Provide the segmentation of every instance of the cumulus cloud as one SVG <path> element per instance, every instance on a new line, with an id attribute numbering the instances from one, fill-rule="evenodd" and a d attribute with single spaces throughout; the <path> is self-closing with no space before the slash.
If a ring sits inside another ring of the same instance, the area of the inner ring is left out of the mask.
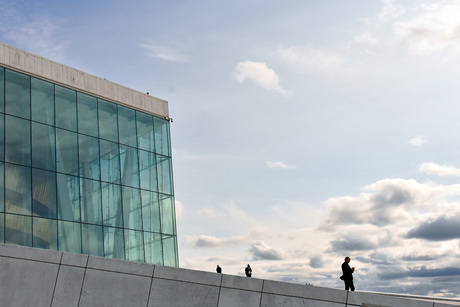
<path id="1" fill-rule="evenodd" d="M 423 223 L 417 227 L 409 231 L 406 237 L 409 238 L 417 238 L 432 241 L 442 241 L 454 239 L 460 239 L 460 214 L 451 217 L 441 216 L 435 219 L 431 219 Z"/>
<path id="2" fill-rule="evenodd" d="M 320 268 L 324 266 L 323 261 L 321 257 L 312 257 L 311 259 L 310 257 L 309 263 L 310 267 L 315 268 Z"/>
<path id="3" fill-rule="evenodd" d="M 443 176 L 451 176 L 460 177 L 460 169 L 452 166 L 446 165 L 440 165 L 436 163 L 432 162 L 427 162 L 429 163 L 423 163 L 419 168 L 419 172 L 428 174 L 432 175 Z"/>
<path id="4" fill-rule="evenodd" d="M 284 258 L 283 253 L 281 250 L 268 246 L 265 242 L 261 241 L 256 241 L 252 243 L 250 248 L 250 252 L 253 258 L 253 260 L 281 260 Z"/>
<path id="5" fill-rule="evenodd" d="M 410 53 L 418 55 L 428 55 L 443 51 L 455 52 L 456 53 L 460 52 L 460 35 L 458 30 L 460 26 L 460 6 L 453 4 L 447 4 L 442 3 L 438 4 L 425 4 L 421 6 L 419 14 L 410 19 L 404 21 L 400 21 L 394 24 L 393 30 L 397 37 L 407 46 Z"/>
<path id="6" fill-rule="evenodd" d="M 397 272 L 387 272 L 379 274 L 379 278 L 386 280 L 396 279 L 400 279 L 404 277 L 426 277 L 449 276 L 456 276 L 460 275 L 460 268 L 454 267 L 446 267 L 429 269 L 425 266 L 420 267 L 412 268 L 411 269 Z"/>
<path id="7" fill-rule="evenodd" d="M 341 239 L 334 240 L 330 242 L 332 251 L 341 253 L 346 252 L 360 251 L 373 249 L 376 245 L 376 242 L 374 242 L 368 238 L 358 235 L 353 236 L 346 236 Z"/>
<path id="8" fill-rule="evenodd" d="M 284 163 L 278 161 L 274 162 L 267 161 L 266 163 L 268 167 L 272 169 L 272 168 L 287 169 L 294 169 L 297 167 L 290 165 L 288 165 Z"/>
<path id="9" fill-rule="evenodd" d="M 198 248 L 208 248 L 224 246 L 238 245 L 243 244 L 247 242 L 246 238 L 242 236 L 238 236 L 219 238 L 212 236 L 205 235 L 201 235 L 197 237 L 187 236 L 186 239 L 186 244 L 191 245 Z"/>
<path id="10" fill-rule="evenodd" d="M 416 146 L 420 146 L 428 142 L 426 138 L 422 136 L 418 136 L 413 138 L 409 141 L 410 146 L 411 145 Z"/>
<path id="11" fill-rule="evenodd" d="M 147 44 L 141 44 L 141 48 L 143 48 L 145 52 L 145 54 L 153 58 L 162 60 L 167 61 L 184 63 L 189 61 L 189 57 L 183 54 L 177 50 L 173 48 L 167 46 L 163 46 Z"/>

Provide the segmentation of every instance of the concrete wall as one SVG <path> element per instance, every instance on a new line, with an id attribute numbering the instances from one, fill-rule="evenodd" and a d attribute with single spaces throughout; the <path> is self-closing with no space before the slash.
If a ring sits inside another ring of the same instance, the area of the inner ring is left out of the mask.
<path id="1" fill-rule="evenodd" d="M 113 307 L 124 306 L 182 306 L 218 307 L 237 306 L 248 307 L 311 306 L 318 307 L 329 306 L 333 307 L 350 306 L 407 306 L 434 307 L 460 305 L 460 301 L 452 301 L 450 305 L 440 300 L 427 301 L 360 292 L 348 292 L 341 290 L 221 274 L 140 263 L 12 245 L 0 244 L 0 306 L 67 306 L 108 306 Z"/>
<path id="2" fill-rule="evenodd" d="M 152 114 L 164 118 L 168 118 L 169 114 L 168 105 L 167 101 L 159 99 L 155 97 L 106 80 L 84 72 L 10 46 L 0 42 L 0 65 L 21 72 L 85 93 Z"/>

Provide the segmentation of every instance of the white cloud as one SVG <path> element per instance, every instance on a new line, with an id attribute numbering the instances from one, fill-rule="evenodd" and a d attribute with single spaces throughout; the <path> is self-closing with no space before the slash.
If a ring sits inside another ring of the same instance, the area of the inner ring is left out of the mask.
<path id="1" fill-rule="evenodd" d="M 403 43 L 407 45 L 409 52 L 416 55 L 428 55 L 443 51 L 447 51 L 456 53 L 460 53 L 460 33 L 458 29 L 460 28 L 460 6 L 452 4 L 432 4 L 430 5 L 422 5 L 420 8 L 420 13 L 411 19 L 395 23 L 393 29 L 396 36 L 400 38 Z"/>
<path id="2" fill-rule="evenodd" d="M 301 48 L 292 46 L 287 48 L 280 48 L 278 51 L 278 57 L 296 70 L 300 70 L 302 72 L 313 69 L 325 73 L 329 73 L 338 69 L 342 66 L 343 60 L 340 56 L 336 54 L 331 52 L 318 49 L 310 48 Z"/>
<path id="3" fill-rule="evenodd" d="M 175 203 L 175 210 L 176 218 L 179 219 L 181 218 L 183 211 L 183 204 L 179 201 L 176 198 Z"/>
<path id="4" fill-rule="evenodd" d="M 368 44 L 373 45 L 377 43 L 377 39 L 371 35 L 368 31 L 365 31 L 355 36 L 354 40 L 358 43 L 361 44 Z"/>
<path id="5" fill-rule="evenodd" d="M 288 165 L 284 163 L 277 161 L 273 162 L 267 161 L 266 163 L 268 167 L 272 169 L 272 168 L 287 169 L 294 169 L 297 167 L 290 165 Z"/>
<path id="6" fill-rule="evenodd" d="M 416 146 L 420 146 L 428 142 L 428 141 L 425 137 L 421 136 L 419 136 L 412 138 L 409 142 L 410 145 Z"/>
<path id="7" fill-rule="evenodd" d="M 383 0 L 384 5 L 381 11 L 378 16 L 380 20 L 391 19 L 395 19 L 405 14 L 405 10 L 403 6 L 398 4 L 394 4 L 394 0 Z"/>
<path id="8" fill-rule="evenodd" d="M 274 248 L 269 246 L 263 241 L 256 241 L 251 244 L 250 251 L 253 257 L 253 260 L 280 260 L 284 258 L 283 252 L 278 248 Z"/>
<path id="9" fill-rule="evenodd" d="M 436 163 L 432 162 L 427 162 L 429 163 L 423 163 L 419 168 L 419 172 L 423 173 L 440 176 L 451 176 L 460 177 L 460 169 L 453 166 L 445 165 L 440 165 Z"/>
<path id="10" fill-rule="evenodd" d="M 185 236 L 186 240 L 186 244 L 189 245 L 200 248 L 208 248 L 226 246 L 241 245 L 247 243 L 248 239 L 246 237 L 242 236 L 223 237 L 219 238 L 214 236 L 204 235 L 200 235 L 198 236 Z"/>
<path id="11" fill-rule="evenodd" d="M 189 61 L 189 57 L 176 50 L 176 49 L 165 46 L 161 46 L 148 44 L 141 44 L 141 46 L 145 51 L 145 53 L 149 56 L 153 58 L 174 62 L 179 62 L 184 63 Z"/>
<path id="12" fill-rule="evenodd" d="M 280 94 L 284 96 L 288 96 L 292 94 L 292 93 L 282 88 L 279 84 L 279 78 L 275 71 L 267 66 L 266 63 L 258 62 L 247 61 L 238 63 L 235 69 L 234 76 L 237 81 L 241 83 L 246 80 L 250 80 L 252 82 L 256 85 L 265 89 L 271 92 L 275 92 Z"/>

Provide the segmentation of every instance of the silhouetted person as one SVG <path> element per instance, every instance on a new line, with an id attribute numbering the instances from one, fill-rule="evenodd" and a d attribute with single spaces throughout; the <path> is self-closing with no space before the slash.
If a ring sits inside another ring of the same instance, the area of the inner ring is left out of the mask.
<path id="1" fill-rule="evenodd" d="M 220 266 L 218 265 L 217 264 L 216 272 L 218 273 L 222 273 L 222 270 Z"/>
<path id="2" fill-rule="evenodd" d="M 251 277 L 252 275 L 252 270 L 249 264 L 248 264 L 246 268 L 245 267 L 245 271 L 246 277 Z"/>
<path id="3" fill-rule="evenodd" d="M 347 256 L 344 260 L 345 260 L 341 267 L 342 269 L 343 275 L 339 278 L 344 281 L 345 285 L 345 290 L 349 290 L 354 291 L 355 287 L 353 281 L 353 273 L 355 269 L 355 267 L 351 267 L 350 268 L 349 263 L 351 259 Z"/>

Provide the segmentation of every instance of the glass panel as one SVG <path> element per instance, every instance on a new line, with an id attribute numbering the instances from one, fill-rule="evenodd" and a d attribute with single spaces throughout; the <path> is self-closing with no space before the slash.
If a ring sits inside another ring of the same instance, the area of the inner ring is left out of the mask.
<path id="1" fill-rule="evenodd" d="M 57 171 L 59 172 L 77 175 L 78 163 L 78 153 L 77 138 L 77 134 L 66 130 L 56 129 L 56 149 Z"/>
<path id="2" fill-rule="evenodd" d="M 124 228 L 136 229 L 137 230 L 142 230 L 142 217 L 141 210 L 140 195 L 139 190 L 127 187 L 123 187 L 123 208 Z"/>
<path id="3" fill-rule="evenodd" d="M 31 215 L 32 204 L 31 197 L 31 169 L 27 167 L 13 165 L 9 164 L 5 164 L 5 211 L 11 213 L 15 213 L 22 214 Z"/>
<path id="4" fill-rule="evenodd" d="M 0 161 L 4 161 L 5 159 L 4 150 L 5 152 L 4 131 L 4 114 L 0 114 L 0 145 L 1 143 L 0 150 Z"/>
<path id="5" fill-rule="evenodd" d="M 55 171 L 55 129 L 49 126 L 33 122 L 32 123 L 32 166 L 49 170 Z"/>
<path id="6" fill-rule="evenodd" d="M 79 190 L 79 179 L 78 177 L 62 174 L 57 174 L 58 208 L 58 213 L 59 219 L 73 221 L 80 221 L 80 208 L 79 197 L 80 199 Z"/>
<path id="7" fill-rule="evenodd" d="M 157 168 L 158 178 L 158 188 L 159 192 L 167 194 L 173 194 L 172 180 L 171 171 L 171 159 L 167 157 L 159 155 L 156 155 Z"/>
<path id="8" fill-rule="evenodd" d="M 123 227 L 122 203 L 121 200 L 121 188 L 119 185 L 102 183 L 102 199 L 103 221 L 104 226 Z"/>
<path id="9" fill-rule="evenodd" d="M 55 88 L 55 104 L 56 126 L 62 128 L 74 131 L 77 131 L 76 106 L 76 92 L 72 90 L 56 85 Z"/>
<path id="10" fill-rule="evenodd" d="M 56 199 L 56 173 L 37 169 L 32 169 L 32 196 L 33 214 L 36 216 L 47 217 L 52 218 L 56 218 L 57 214 Z"/>
<path id="11" fill-rule="evenodd" d="M 80 176 L 93 179 L 100 180 L 100 175 L 99 152 L 99 142 L 97 138 L 90 137 L 83 135 L 79 135 L 79 172 Z"/>
<path id="12" fill-rule="evenodd" d="M 7 69 L 5 76 L 5 113 L 28 119 L 30 119 L 30 77 L 23 74 L 12 71 Z"/>
<path id="13" fill-rule="evenodd" d="M 36 121 L 50 125 L 54 125 L 54 84 L 41 80 L 35 78 L 31 78 L 31 96 L 32 116 L 32 120 Z"/>
<path id="14" fill-rule="evenodd" d="M 120 144 L 120 151 L 121 173 L 121 181 L 122 185 L 130 186 L 135 187 L 139 187 L 139 175 L 138 162 L 137 149 L 132 147 L 128 147 Z"/>
<path id="15" fill-rule="evenodd" d="M 82 253 L 92 255 L 104 257 L 103 246 L 103 241 L 104 243 L 103 237 L 102 226 L 82 224 Z"/>
<path id="16" fill-rule="evenodd" d="M 128 230 L 124 229 L 125 237 L 125 245 L 126 251 L 125 249 L 126 260 L 144 262 L 145 257 L 144 257 L 143 234 L 141 231 Z"/>
<path id="17" fill-rule="evenodd" d="M 154 118 L 154 125 L 155 137 L 154 135 L 155 143 L 155 148 L 156 152 L 162 154 L 162 155 L 171 156 L 170 147 L 169 121 L 155 117 Z"/>
<path id="18" fill-rule="evenodd" d="M 17 118 L 9 116 L 5 116 L 5 155 L 6 161 L 29 166 L 31 165 L 30 125 L 30 121 Z"/>
<path id="19" fill-rule="evenodd" d="M 163 247 L 161 239 L 161 234 L 150 233 L 148 232 L 144 232 L 145 257 L 145 262 L 152 264 L 162 265 L 164 264 L 163 257 Z"/>
<path id="20" fill-rule="evenodd" d="M 81 253 L 81 230 L 80 225 L 82 224 L 72 222 L 62 221 L 58 221 L 58 239 L 59 251 L 71 252 L 76 253 Z"/>
<path id="21" fill-rule="evenodd" d="M 104 227 L 104 243 L 105 257 L 119 259 L 125 260 L 124 251 L 124 236 L 123 229 L 120 228 Z"/>
<path id="22" fill-rule="evenodd" d="M 0 112 L 4 112 L 4 68 L 0 67 Z"/>
<path id="23" fill-rule="evenodd" d="M 136 130 L 135 111 L 131 109 L 120 106 L 118 106 L 118 113 L 119 135 L 119 143 L 131 146 L 136 148 Z"/>
<path id="24" fill-rule="evenodd" d="M 86 223 L 97 224 L 102 224 L 102 204 L 100 183 L 101 182 L 82 178 L 80 181 L 80 191 L 81 213 L 82 221 Z"/>
<path id="25" fill-rule="evenodd" d="M 167 266 L 178 267 L 177 250 L 176 236 L 167 236 L 163 235 L 162 238 L 163 243 L 164 259 L 164 265 Z"/>
<path id="26" fill-rule="evenodd" d="M 175 216 L 173 197 L 171 196 L 160 195 L 160 202 L 161 222 L 161 232 L 164 234 L 176 234 L 175 227 L 175 221 L 174 214 Z"/>
<path id="27" fill-rule="evenodd" d="M 37 247 L 39 248 L 57 250 L 57 221 L 51 219 L 39 218 L 33 217 L 33 247 Z"/>
<path id="28" fill-rule="evenodd" d="M 4 213 L 0 213 L 0 243 L 4 243 L 5 241 L 5 226 L 4 228 L 5 215 Z"/>
<path id="29" fill-rule="evenodd" d="M 2 162 L 0 162 L 0 212 L 4 212 L 5 211 L 5 207 L 4 203 L 5 199 L 4 190 L 5 190 L 4 171 L 4 163 Z"/>
<path id="30" fill-rule="evenodd" d="M 139 155 L 140 177 L 140 184 L 141 188 L 153 191 L 158 191 L 157 171 L 156 166 L 155 155 L 154 153 L 141 150 L 139 150 Z"/>
<path id="31" fill-rule="evenodd" d="M 142 204 L 143 228 L 144 231 L 157 232 L 161 232 L 160 216 L 160 212 L 159 203 L 158 193 L 147 191 L 141 190 Z"/>
<path id="32" fill-rule="evenodd" d="M 138 147 L 145 150 L 154 152 L 154 144 L 153 121 L 153 116 L 140 112 L 136 112 L 137 125 Z"/>
<path id="33" fill-rule="evenodd" d="M 78 113 L 78 129 L 79 133 L 84 133 L 96 137 L 98 136 L 97 115 L 97 98 L 81 93 L 77 93 Z"/>
<path id="34" fill-rule="evenodd" d="M 106 141 L 100 140 L 101 172 L 101 180 L 113 183 L 120 183 L 120 173 L 119 148 L 118 144 Z"/>
<path id="35" fill-rule="evenodd" d="M 5 243 L 14 244 L 25 246 L 32 246 L 32 216 L 23 216 L 19 215 L 5 214 Z"/>
<path id="36" fill-rule="evenodd" d="M 118 142 L 117 114 L 116 104 L 111 103 L 103 100 L 99 100 L 98 106 L 99 114 L 99 130 L 100 138 L 106 139 L 111 141 Z"/>

